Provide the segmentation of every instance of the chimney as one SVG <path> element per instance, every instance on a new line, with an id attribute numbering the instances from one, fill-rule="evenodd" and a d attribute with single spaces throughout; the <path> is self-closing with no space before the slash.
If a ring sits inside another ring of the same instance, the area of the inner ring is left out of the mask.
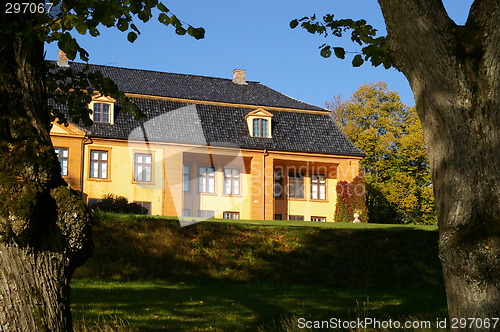
<path id="1" fill-rule="evenodd" d="M 57 63 L 59 66 L 60 67 L 69 67 L 68 58 L 66 56 L 65 52 L 58 50 L 58 59 Z"/>
<path id="2" fill-rule="evenodd" d="M 234 69 L 233 72 L 233 83 L 240 85 L 248 85 L 248 83 L 246 81 L 246 70 L 242 69 Z"/>

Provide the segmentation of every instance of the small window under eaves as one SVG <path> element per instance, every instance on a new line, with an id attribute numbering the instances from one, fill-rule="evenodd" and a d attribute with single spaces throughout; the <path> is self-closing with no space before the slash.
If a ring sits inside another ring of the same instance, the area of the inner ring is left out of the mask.
<path id="1" fill-rule="evenodd" d="M 249 133 L 252 137 L 256 137 L 271 138 L 272 136 L 272 120 L 273 114 L 263 109 L 257 109 L 247 114 L 245 117 L 249 131 Z"/>
<path id="2" fill-rule="evenodd" d="M 112 98 L 107 96 L 98 95 L 93 97 L 89 107 L 92 112 L 91 119 L 95 122 L 101 123 L 105 123 L 114 124 L 114 105 L 116 100 Z"/>

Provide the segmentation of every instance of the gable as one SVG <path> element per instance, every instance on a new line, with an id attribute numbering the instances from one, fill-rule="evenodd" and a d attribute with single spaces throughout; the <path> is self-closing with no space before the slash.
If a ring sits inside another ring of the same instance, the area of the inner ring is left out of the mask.
<path id="1" fill-rule="evenodd" d="M 254 117 L 262 117 L 264 118 L 273 116 L 273 114 L 261 108 L 258 109 L 250 112 L 245 116 L 245 118 Z"/>
<path id="2" fill-rule="evenodd" d="M 70 123 L 66 126 L 63 124 L 59 124 L 55 121 L 54 121 L 51 128 L 50 132 L 51 136 L 53 134 L 57 135 L 57 134 L 61 135 L 70 136 L 77 136 L 81 137 L 85 135 L 83 131 L 72 124 Z"/>

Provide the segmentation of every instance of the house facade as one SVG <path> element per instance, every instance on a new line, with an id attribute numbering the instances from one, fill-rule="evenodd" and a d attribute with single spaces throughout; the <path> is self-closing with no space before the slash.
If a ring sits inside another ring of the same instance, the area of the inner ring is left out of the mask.
<path id="1" fill-rule="evenodd" d="M 84 198 L 90 206 L 107 194 L 123 196 L 146 207 L 152 215 L 261 220 L 285 219 L 333 222 L 337 195 L 336 186 L 338 181 L 352 181 L 359 171 L 359 162 L 363 155 L 339 130 L 331 120 L 328 110 L 293 99 L 257 82 L 246 82 L 244 70 L 234 70 L 232 79 L 227 79 L 91 65 L 91 70 L 98 70 L 115 81 L 121 89 L 141 108 L 145 117 L 139 120 L 122 111 L 120 102 L 104 96 L 96 95 L 89 106 L 94 123 L 90 128 L 71 122 L 66 126 L 54 123 L 51 132 L 52 141 L 61 164 L 62 174 L 71 187 L 82 192 Z M 81 69 L 84 65 L 72 63 L 73 69 Z"/>

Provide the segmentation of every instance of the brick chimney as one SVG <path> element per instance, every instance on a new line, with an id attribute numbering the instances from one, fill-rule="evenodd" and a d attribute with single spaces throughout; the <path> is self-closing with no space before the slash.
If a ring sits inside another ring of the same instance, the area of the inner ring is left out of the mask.
<path id="1" fill-rule="evenodd" d="M 58 59 L 57 64 L 61 67 L 69 67 L 68 58 L 66 56 L 65 52 L 58 50 Z"/>
<path id="2" fill-rule="evenodd" d="M 246 81 L 246 70 L 242 69 L 234 69 L 233 72 L 233 83 L 240 85 L 248 85 L 248 83 Z"/>

